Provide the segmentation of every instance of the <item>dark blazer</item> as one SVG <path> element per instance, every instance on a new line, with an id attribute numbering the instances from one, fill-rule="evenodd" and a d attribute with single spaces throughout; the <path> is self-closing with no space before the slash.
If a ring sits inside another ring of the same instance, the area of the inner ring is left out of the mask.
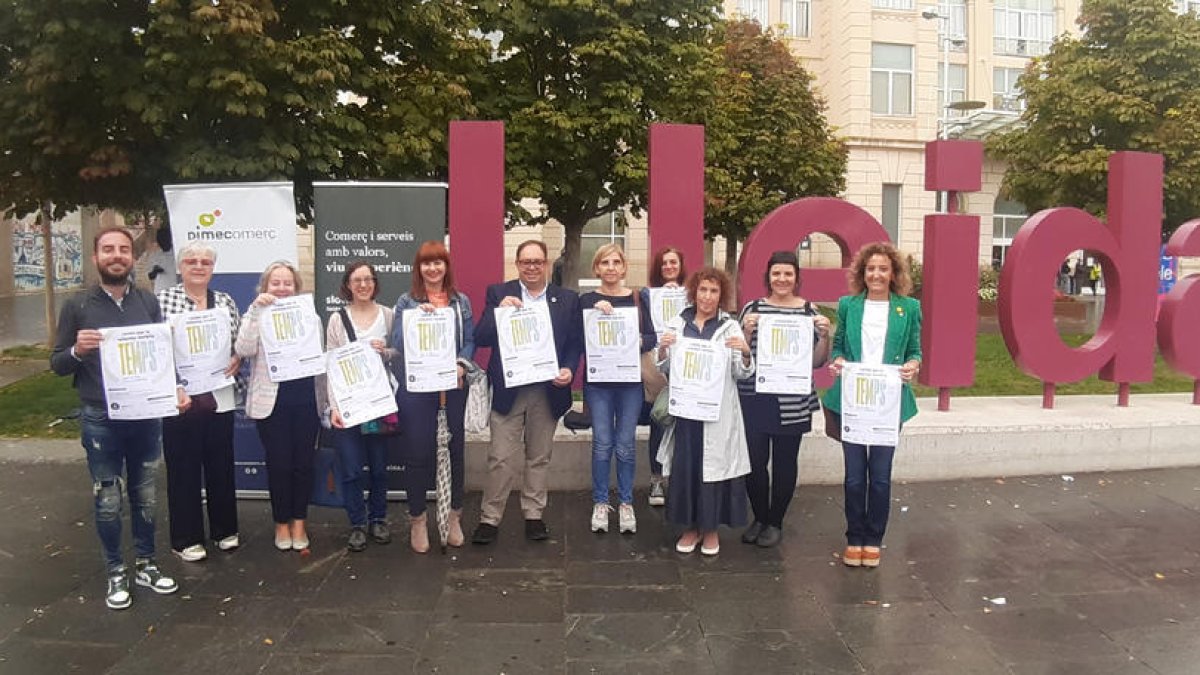
<path id="1" fill-rule="evenodd" d="M 920 302 L 915 299 L 894 294 L 890 295 L 887 331 L 885 339 L 883 365 L 901 365 L 910 360 L 920 361 L 922 357 L 920 336 L 922 317 Z M 866 296 L 862 294 L 845 296 L 839 299 L 837 323 L 830 360 L 840 357 L 852 362 L 861 362 L 862 325 Z M 905 382 L 902 386 L 901 411 L 901 422 L 906 421 L 917 414 L 916 402 L 911 386 Z M 838 377 L 822 399 L 823 405 L 833 411 L 840 412 L 842 378 Z"/>
<path id="2" fill-rule="evenodd" d="M 487 370 L 493 391 L 492 410 L 503 415 L 510 412 L 519 388 L 508 389 L 505 385 L 497 343 L 497 337 L 494 312 L 503 298 L 509 296 L 522 298 L 522 291 L 519 281 L 513 280 L 504 283 L 491 285 L 487 290 L 485 308 L 481 313 L 474 333 L 476 346 L 492 347 L 487 366 Z M 546 288 L 546 299 L 551 320 L 559 368 L 567 368 L 574 374 L 578 368 L 582 351 L 582 316 L 577 293 L 551 284 Z M 553 414 L 557 418 L 565 414 L 572 405 L 571 386 L 558 387 L 549 382 L 524 385 L 528 387 L 545 387 Z"/>

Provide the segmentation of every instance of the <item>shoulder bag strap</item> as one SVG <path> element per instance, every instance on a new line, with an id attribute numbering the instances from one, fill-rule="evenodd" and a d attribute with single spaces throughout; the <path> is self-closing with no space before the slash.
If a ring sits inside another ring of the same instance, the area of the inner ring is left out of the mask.
<path id="1" fill-rule="evenodd" d="M 338 311 L 349 342 L 356 342 L 357 340 L 356 334 L 351 320 L 345 307 L 341 307 Z"/>

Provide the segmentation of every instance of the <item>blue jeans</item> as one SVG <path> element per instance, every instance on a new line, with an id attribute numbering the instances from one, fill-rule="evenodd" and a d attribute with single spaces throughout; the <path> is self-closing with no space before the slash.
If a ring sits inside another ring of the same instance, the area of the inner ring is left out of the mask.
<path id="1" fill-rule="evenodd" d="M 156 503 L 155 480 L 161 452 L 162 423 L 159 419 L 129 421 L 109 420 L 103 408 L 84 404 L 81 414 L 81 443 L 85 450 L 93 485 L 95 522 L 108 572 L 112 573 L 124 568 L 121 546 L 122 514 L 121 484 L 126 484 L 130 508 L 130 518 L 136 559 L 153 559 L 155 551 L 155 517 Z"/>
<path id="2" fill-rule="evenodd" d="M 853 546 L 880 546 L 886 529 L 890 507 L 890 481 L 895 446 L 867 446 L 842 442 L 845 470 L 844 490 L 847 544 Z"/>
<path id="3" fill-rule="evenodd" d="M 365 527 L 368 522 L 368 511 L 363 496 L 364 487 L 369 488 L 369 522 L 382 522 L 386 519 L 387 497 L 387 452 L 388 438 L 380 435 L 362 435 L 358 427 L 348 429 L 334 430 L 333 440 L 343 472 L 343 489 L 345 509 L 352 527 Z M 364 464 L 369 469 L 369 482 L 364 486 L 363 475 Z"/>
<path id="4" fill-rule="evenodd" d="M 592 448 L 593 503 L 609 504 L 609 479 L 612 456 L 616 455 L 618 492 L 620 503 L 633 504 L 633 486 L 636 469 L 635 438 L 636 427 L 644 397 L 640 383 L 627 384 L 605 384 L 585 386 L 584 396 L 591 415 L 593 439 Z"/>

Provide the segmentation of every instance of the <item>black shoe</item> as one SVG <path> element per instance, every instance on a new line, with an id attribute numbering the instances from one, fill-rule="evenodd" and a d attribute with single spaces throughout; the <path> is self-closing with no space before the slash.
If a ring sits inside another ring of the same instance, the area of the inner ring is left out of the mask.
<path id="1" fill-rule="evenodd" d="M 367 546 L 367 536 L 365 530 L 361 527 L 353 527 L 348 536 L 347 547 L 351 552 L 361 552 L 365 550 Z"/>
<path id="2" fill-rule="evenodd" d="M 525 522 L 525 535 L 528 540 L 535 541 L 541 541 L 549 538 L 548 528 L 542 519 L 527 519 Z"/>
<path id="3" fill-rule="evenodd" d="M 478 545 L 488 545 L 494 542 L 498 535 L 498 527 L 487 523 L 480 523 L 475 530 L 472 536 L 472 543 Z"/>
<path id="4" fill-rule="evenodd" d="M 782 533 L 780 528 L 770 525 L 763 528 L 757 539 L 756 544 L 760 547 L 767 548 L 777 546 L 780 542 L 782 538 Z"/>
<path id="5" fill-rule="evenodd" d="M 764 530 L 764 524 L 756 521 L 746 528 L 741 536 L 741 541 L 746 544 L 754 544 L 758 540 L 759 536 Z"/>
<path id="6" fill-rule="evenodd" d="M 382 521 L 378 521 L 370 524 L 368 528 L 368 532 L 374 543 L 382 545 L 390 544 L 392 538 L 386 523 Z"/>

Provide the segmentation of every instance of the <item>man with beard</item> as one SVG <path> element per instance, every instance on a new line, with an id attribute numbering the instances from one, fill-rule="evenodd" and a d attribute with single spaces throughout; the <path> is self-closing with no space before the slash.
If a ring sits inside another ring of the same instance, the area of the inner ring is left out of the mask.
<path id="1" fill-rule="evenodd" d="M 63 305 L 59 320 L 56 342 L 50 361 L 52 370 L 60 375 L 71 375 L 81 401 L 82 444 L 85 449 L 93 486 L 95 521 L 107 568 L 106 605 L 112 609 L 125 609 L 131 605 L 130 580 L 121 550 L 122 484 L 127 486 L 135 554 L 134 582 L 161 594 L 172 594 L 179 588 L 175 580 L 161 572 L 155 562 L 155 479 L 161 451 L 161 420 L 112 420 L 108 418 L 99 352 L 102 336 L 100 328 L 158 323 L 164 319 L 155 295 L 132 286 L 129 275 L 133 265 L 133 237 L 126 228 L 112 227 L 101 230 L 95 238 L 93 258 L 101 283 Z M 180 386 L 177 391 L 179 409 L 186 410 L 191 400 Z"/>

